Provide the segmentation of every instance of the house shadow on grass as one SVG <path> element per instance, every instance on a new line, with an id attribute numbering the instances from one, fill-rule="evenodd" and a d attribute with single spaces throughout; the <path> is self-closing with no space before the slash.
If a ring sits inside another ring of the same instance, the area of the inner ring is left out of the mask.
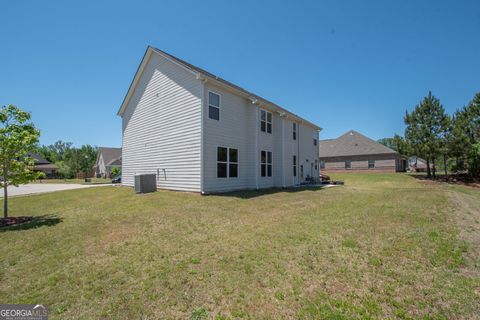
<path id="1" fill-rule="evenodd" d="M 11 231 L 16 231 L 32 229 L 41 227 L 46 226 L 53 226 L 63 221 L 62 219 L 54 215 L 41 215 L 39 216 L 33 216 L 27 218 L 32 218 L 27 221 L 21 223 L 5 226 L 0 227 L 0 233 Z"/>
<path id="2" fill-rule="evenodd" d="M 243 199 L 249 199 L 267 195 L 270 195 L 278 193 L 295 193 L 305 191 L 317 191 L 323 189 L 324 187 L 319 185 L 311 186 L 306 185 L 306 186 L 293 187 L 285 188 L 273 188 L 254 190 L 255 189 L 247 190 L 236 191 L 221 193 L 216 193 L 210 194 L 215 196 L 232 197 Z"/>

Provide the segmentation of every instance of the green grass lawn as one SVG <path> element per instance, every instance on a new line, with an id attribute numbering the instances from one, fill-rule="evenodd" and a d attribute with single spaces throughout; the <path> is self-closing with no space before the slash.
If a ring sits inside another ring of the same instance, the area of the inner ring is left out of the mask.
<path id="1" fill-rule="evenodd" d="M 165 191 L 135 196 L 130 188 L 110 187 L 86 189 L 11 198 L 11 215 L 33 215 L 39 218 L 30 224 L 0 230 L 0 302 L 5 303 L 48 303 L 52 319 L 300 319 L 377 319 L 390 318 L 413 319 L 472 319 L 480 316 L 480 189 L 423 182 L 404 174 L 350 174 L 333 177 L 346 181 L 346 186 L 324 189 L 295 189 L 283 191 L 248 192 L 211 196 Z"/>

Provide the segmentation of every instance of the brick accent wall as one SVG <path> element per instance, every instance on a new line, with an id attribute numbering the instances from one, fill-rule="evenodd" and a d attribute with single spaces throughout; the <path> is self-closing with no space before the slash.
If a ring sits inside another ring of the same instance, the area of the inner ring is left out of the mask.
<path id="1" fill-rule="evenodd" d="M 320 157 L 320 161 L 324 161 L 325 167 L 320 169 L 323 172 L 392 172 L 403 171 L 401 158 L 394 154 L 392 155 L 379 155 L 357 156 L 334 157 L 326 158 Z M 345 163 L 347 160 L 351 161 L 351 168 L 349 169 L 345 168 Z M 374 160 L 374 168 L 368 168 L 368 164 L 369 160 Z"/>

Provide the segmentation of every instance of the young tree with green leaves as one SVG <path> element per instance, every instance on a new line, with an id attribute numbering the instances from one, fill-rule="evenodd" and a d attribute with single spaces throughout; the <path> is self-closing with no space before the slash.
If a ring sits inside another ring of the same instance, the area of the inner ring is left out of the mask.
<path id="1" fill-rule="evenodd" d="M 435 164 L 437 155 L 441 152 L 442 146 L 448 131 L 448 116 L 445 112 L 445 110 L 439 99 L 434 96 L 430 92 L 415 108 L 411 113 L 406 112 L 404 120 L 406 125 L 405 138 L 413 153 L 426 159 L 427 161 L 427 170 L 428 176 L 436 177 L 436 173 Z M 432 168 L 430 168 L 430 160 L 432 163 Z"/>
<path id="2" fill-rule="evenodd" d="M 116 177 L 121 174 L 121 169 L 119 167 L 115 167 L 113 168 L 112 168 L 111 172 L 111 176 L 114 177 Z"/>
<path id="3" fill-rule="evenodd" d="M 8 186 L 12 185 L 17 186 L 23 183 L 27 183 L 36 179 L 38 174 L 33 171 L 34 160 L 28 156 L 28 152 L 33 151 L 38 142 L 40 133 L 30 121 L 31 117 L 30 113 L 23 111 L 19 108 L 13 105 L 8 105 L 0 108 L 0 159 L 2 179 L 0 185 L 4 190 L 4 217 L 8 218 Z"/>

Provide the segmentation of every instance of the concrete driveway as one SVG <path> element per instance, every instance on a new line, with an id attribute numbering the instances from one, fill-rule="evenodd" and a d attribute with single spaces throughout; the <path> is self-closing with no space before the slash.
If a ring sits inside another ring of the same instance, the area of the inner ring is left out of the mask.
<path id="1" fill-rule="evenodd" d="M 8 188 L 8 196 L 14 196 L 25 195 L 43 193 L 59 191 L 68 190 L 88 188 L 97 187 L 108 186 L 112 186 L 109 184 L 94 184 L 90 185 L 74 184 L 54 184 L 44 183 L 46 184 L 38 183 L 22 185 L 18 187 L 10 186 Z M 3 198 L 4 194 L 3 195 L 3 190 L 0 190 L 0 198 Z"/>

